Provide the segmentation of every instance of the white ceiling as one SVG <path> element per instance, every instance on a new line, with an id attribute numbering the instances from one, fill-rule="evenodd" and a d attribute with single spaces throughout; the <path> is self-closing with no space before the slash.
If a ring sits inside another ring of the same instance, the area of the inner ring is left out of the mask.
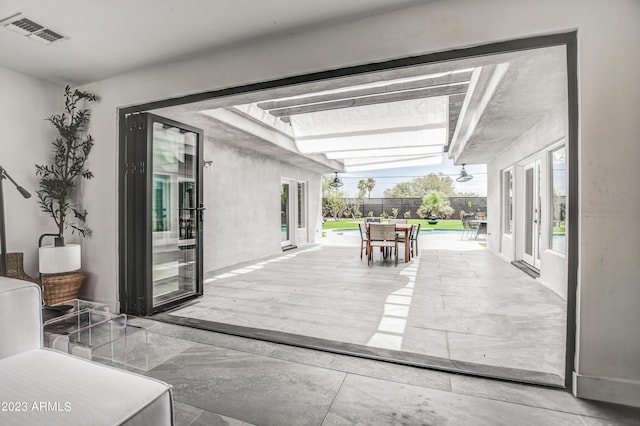
<path id="1" fill-rule="evenodd" d="M 0 0 L 0 21 L 18 13 L 68 38 L 50 45 L 43 45 L 0 26 L 0 66 L 47 80 L 75 85 L 96 81 L 145 67 L 177 61 L 189 57 L 262 39 L 280 37 L 339 22 L 429 2 L 434 0 L 270 0 L 127 0 L 92 1 L 82 0 Z M 517 132 L 521 132 L 562 99 L 565 93 L 562 55 L 557 55 L 554 49 L 543 50 L 454 61 L 444 64 L 432 64 L 407 71 L 415 76 L 509 63 L 498 88 L 474 115 L 482 119 L 456 127 L 455 121 L 449 123 L 450 139 L 462 139 L 459 150 L 453 151 L 455 162 L 482 162 L 509 143 Z M 331 82 L 331 90 L 353 87 L 357 78 Z M 344 165 L 354 161 L 351 157 L 335 159 L 322 155 L 325 168 L 327 163 Z M 249 103 L 281 97 L 263 93 L 249 95 Z M 465 93 L 456 94 L 458 107 L 453 116 L 457 119 Z M 309 161 L 318 163 L 317 154 L 311 153 Z M 395 70 L 393 79 L 403 78 L 402 72 Z M 191 112 L 207 109 L 191 106 Z M 462 127 L 457 135 L 452 134 L 457 127 Z M 306 93 L 285 93 L 298 96 Z M 481 89 L 478 94 L 489 93 Z"/>
<path id="2" fill-rule="evenodd" d="M 240 0 L 106 0 L 102 1 L 72 0 L 57 1 L 45 0 L 1 0 L 0 5 L 0 20 L 21 12 L 26 17 L 68 38 L 50 45 L 44 45 L 0 27 L 0 66 L 50 81 L 78 85 L 100 80 L 140 68 L 169 62 L 261 38 L 275 37 L 329 24 L 428 2 L 432 0 Z"/>

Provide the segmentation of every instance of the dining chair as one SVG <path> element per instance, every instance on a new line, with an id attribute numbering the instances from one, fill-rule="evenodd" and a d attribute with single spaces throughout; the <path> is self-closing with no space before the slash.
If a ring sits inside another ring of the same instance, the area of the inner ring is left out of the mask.
<path id="1" fill-rule="evenodd" d="M 363 256 L 363 250 L 365 251 L 368 256 L 368 247 L 369 243 L 367 227 L 365 223 L 359 223 L 359 227 L 361 239 L 360 256 L 362 260 Z"/>
<path id="2" fill-rule="evenodd" d="M 407 224 L 407 219 L 393 219 L 393 218 L 388 220 L 388 223 L 393 224 Z"/>
<path id="3" fill-rule="evenodd" d="M 411 227 L 408 233 L 408 240 L 407 244 L 409 244 L 409 260 L 413 257 L 413 253 L 412 244 L 413 236 L 416 230 L 416 225 L 411 225 Z M 404 244 L 405 244 L 405 241 L 404 232 L 401 234 L 397 234 L 397 238 L 398 242 L 399 245 Z"/>
<path id="4" fill-rule="evenodd" d="M 466 215 L 461 218 L 463 226 L 463 232 L 461 236 L 461 239 L 463 239 L 466 233 L 469 233 L 469 237 L 470 239 L 473 234 L 473 233 L 477 233 L 478 229 L 477 223 L 473 223 L 472 219 L 472 215 Z"/>
<path id="5" fill-rule="evenodd" d="M 380 247 L 385 251 L 394 247 L 395 253 L 395 267 L 398 263 L 398 241 L 395 230 L 395 224 L 381 224 L 371 223 L 369 226 L 369 237 L 368 260 L 370 266 L 373 262 L 373 247 Z"/>
<path id="6" fill-rule="evenodd" d="M 421 227 L 421 223 L 418 223 L 418 225 L 413 225 L 412 229 L 412 233 L 410 239 L 410 256 L 413 257 L 418 256 L 418 238 L 420 233 Z M 414 251 L 414 245 L 415 247 L 415 254 Z"/>

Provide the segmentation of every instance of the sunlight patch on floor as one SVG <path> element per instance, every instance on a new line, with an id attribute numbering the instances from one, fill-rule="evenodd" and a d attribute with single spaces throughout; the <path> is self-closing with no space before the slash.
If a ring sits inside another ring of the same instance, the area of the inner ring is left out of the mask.
<path id="1" fill-rule="evenodd" d="M 395 350 L 402 350 L 403 338 L 412 300 L 415 283 L 420 259 L 416 256 L 410 265 L 402 269 L 399 274 L 406 277 L 409 281 L 403 288 L 396 290 L 387 296 L 384 306 L 384 312 L 378 326 L 377 330 L 367 342 L 367 346 L 383 348 Z"/>

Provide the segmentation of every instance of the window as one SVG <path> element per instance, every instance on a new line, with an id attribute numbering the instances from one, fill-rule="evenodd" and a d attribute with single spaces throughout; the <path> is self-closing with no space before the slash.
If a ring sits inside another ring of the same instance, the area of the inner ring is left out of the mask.
<path id="1" fill-rule="evenodd" d="M 297 196 L 298 216 L 297 214 L 298 220 L 298 228 L 306 228 L 306 182 L 297 182 Z"/>
<path id="2" fill-rule="evenodd" d="M 551 176 L 551 184 L 552 190 L 550 196 L 551 212 L 551 231 L 549 249 L 562 253 L 566 253 L 566 201 L 567 195 L 566 190 L 567 186 L 566 165 L 566 149 L 564 145 L 550 152 Z"/>
<path id="3" fill-rule="evenodd" d="M 170 218 L 169 214 L 170 210 L 169 206 L 170 200 L 170 180 L 169 176 L 160 174 L 154 174 L 153 176 L 152 225 L 153 232 L 161 232 L 170 230 Z"/>
<path id="4" fill-rule="evenodd" d="M 503 230 L 504 234 L 512 235 L 513 229 L 513 173 L 511 169 L 503 172 L 503 225 L 504 229 Z"/>

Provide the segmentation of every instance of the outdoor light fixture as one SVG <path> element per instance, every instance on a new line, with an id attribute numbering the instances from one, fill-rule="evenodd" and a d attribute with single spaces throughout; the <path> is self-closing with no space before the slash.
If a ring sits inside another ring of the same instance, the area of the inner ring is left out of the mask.
<path id="1" fill-rule="evenodd" d="M 456 178 L 456 181 L 459 182 L 466 182 L 472 179 L 473 179 L 473 175 L 468 174 L 465 169 L 465 164 L 463 163 L 461 172 L 460 173 L 459 177 Z"/>
<path id="2" fill-rule="evenodd" d="M 335 172 L 335 176 L 330 183 L 330 186 L 335 188 L 343 186 L 343 182 L 341 180 L 338 176 L 338 172 Z"/>

